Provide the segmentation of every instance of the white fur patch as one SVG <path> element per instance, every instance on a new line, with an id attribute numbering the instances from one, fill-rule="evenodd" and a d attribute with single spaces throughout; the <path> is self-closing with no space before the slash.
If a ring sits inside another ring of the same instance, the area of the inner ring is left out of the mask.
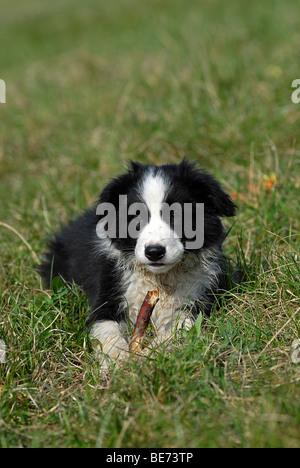
<path id="1" fill-rule="evenodd" d="M 136 244 L 135 253 L 137 261 L 145 265 L 146 269 L 153 273 L 164 273 L 168 271 L 177 263 L 181 260 L 184 250 L 181 240 L 165 221 L 161 218 L 161 210 L 168 188 L 168 183 L 161 176 L 150 173 L 144 181 L 142 189 L 142 197 L 149 210 L 150 216 L 150 221 L 141 232 Z M 152 266 L 145 254 L 145 248 L 150 245 L 155 245 L 156 243 L 166 248 L 165 256 L 163 257 L 161 266 Z"/>
<path id="2" fill-rule="evenodd" d="M 113 359 L 122 358 L 128 357 L 129 347 L 127 341 L 123 338 L 122 333 L 122 325 L 119 325 L 116 321 L 106 320 L 101 320 L 95 322 L 91 330 L 90 335 L 91 339 L 95 339 L 100 342 L 99 346 L 97 350 Z"/>
<path id="3" fill-rule="evenodd" d="M 152 321 L 157 334 L 173 333 L 177 327 L 183 327 L 189 329 L 193 323 L 193 319 L 190 315 L 189 310 L 193 304 L 197 302 L 201 305 L 201 301 L 206 298 L 207 290 L 215 285 L 217 276 L 220 272 L 220 267 L 216 259 L 220 256 L 219 252 L 212 249 L 204 253 L 200 253 L 199 256 L 189 254 L 183 258 L 181 262 L 170 270 L 165 274 L 154 274 L 136 262 L 134 269 L 125 270 L 123 276 L 123 281 L 127 285 L 123 307 L 127 306 L 129 310 L 129 319 L 134 324 L 137 318 L 139 310 L 146 295 L 149 290 L 158 290 L 160 299 L 155 308 L 152 315 Z"/>

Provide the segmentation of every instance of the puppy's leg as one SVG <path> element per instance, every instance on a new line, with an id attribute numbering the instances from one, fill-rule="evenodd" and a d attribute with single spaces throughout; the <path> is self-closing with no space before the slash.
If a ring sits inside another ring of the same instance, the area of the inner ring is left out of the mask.
<path id="1" fill-rule="evenodd" d="M 129 346 L 127 342 L 122 335 L 122 324 L 118 324 L 116 321 L 108 320 L 101 320 L 95 322 L 92 328 L 90 333 L 90 337 L 99 341 L 101 343 L 96 347 L 96 352 L 109 356 L 112 360 L 121 359 L 126 359 L 129 355 Z"/>

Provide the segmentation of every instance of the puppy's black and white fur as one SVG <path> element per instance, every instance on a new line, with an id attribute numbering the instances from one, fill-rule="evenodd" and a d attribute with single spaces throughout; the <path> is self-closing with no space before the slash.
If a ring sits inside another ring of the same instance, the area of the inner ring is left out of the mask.
<path id="1" fill-rule="evenodd" d="M 91 336 L 99 340 L 101 352 L 114 358 L 127 356 L 129 347 L 126 337 L 127 320 L 134 324 L 146 293 L 150 290 L 158 290 L 160 299 L 154 310 L 151 319 L 158 341 L 165 339 L 181 328 L 189 329 L 200 310 L 209 313 L 213 300 L 214 293 L 223 288 L 226 277 L 224 257 L 221 250 L 225 235 L 220 218 L 234 216 L 236 207 L 230 198 L 210 175 L 199 171 L 193 164 L 185 160 L 178 165 L 172 164 L 159 166 L 131 163 L 126 173 L 110 181 L 100 196 L 100 203 L 110 203 L 119 211 L 119 195 L 127 195 L 128 205 L 139 201 L 147 206 L 149 217 L 147 224 L 140 232 L 137 239 L 128 238 L 99 238 L 96 229 L 100 218 L 96 213 L 96 207 L 86 212 L 82 216 L 68 224 L 53 240 L 41 268 L 41 273 L 48 286 L 54 277 L 61 275 L 68 283 L 73 281 L 83 288 L 89 299 L 91 312 L 88 322 L 91 327 Z M 160 207 L 162 203 L 174 204 L 174 202 L 181 203 L 204 204 L 204 245 L 199 249 L 185 249 L 187 239 L 175 235 L 171 236 L 172 224 L 162 219 Z"/>

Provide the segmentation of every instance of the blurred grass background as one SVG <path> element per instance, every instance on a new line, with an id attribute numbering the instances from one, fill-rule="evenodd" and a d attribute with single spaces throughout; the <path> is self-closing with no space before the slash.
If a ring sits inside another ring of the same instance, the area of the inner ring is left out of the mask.
<path id="1" fill-rule="evenodd" d="M 149 443 L 153 446 L 250 446 L 297 446 L 299 442 L 299 367 L 290 366 L 289 353 L 292 341 L 299 336 L 299 269 L 297 265 L 299 244 L 299 128 L 300 106 L 291 102 L 291 81 L 300 77 L 299 64 L 300 20 L 294 1 L 190 0 L 112 1 L 80 0 L 2 0 L 0 8 L 0 78 L 6 81 L 8 103 L 0 105 L 0 287 L 1 296 L 0 338 L 5 338 L 10 352 L 9 364 L 1 367 L 0 382 L 0 440 L 2 445 L 144 446 Z M 82 328 L 70 319 L 74 297 L 64 304 L 60 296 L 52 299 L 41 288 L 35 269 L 36 256 L 41 254 L 52 231 L 93 202 L 109 178 L 123 171 L 128 159 L 154 163 L 178 162 L 186 156 L 215 175 L 239 205 L 239 216 L 227 242 L 226 252 L 235 257 L 242 255 L 247 264 L 254 264 L 261 274 L 224 309 L 222 319 L 217 314 L 206 342 L 199 344 L 198 360 L 213 369 L 209 375 L 195 359 L 195 341 L 185 352 L 180 345 L 172 358 L 151 364 L 144 377 L 152 396 L 146 405 L 152 436 L 145 431 L 127 433 L 132 418 L 141 425 L 144 420 L 145 398 L 141 384 L 136 382 L 132 397 L 124 392 L 134 375 L 115 374 L 113 399 L 101 387 L 87 355 L 82 356 L 83 343 Z M 224 376 L 218 366 L 234 350 L 237 356 L 248 355 L 247 365 L 237 358 L 237 368 Z M 45 395 L 41 390 L 45 369 L 55 369 L 53 380 Z M 55 398 L 62 402 L 58 420 L 52 411 Z M 194 400 L 200 381 L 204 387 L 199 405 Z M 185 375 L 198 377 L 188 389 Z M 94 408 L 99 394 L 104 401 L 102 409 Z M 266 274 L 259 269 L 264 261 L 272 271 Z M 163 372 L 168 383 L 158 386 Z M 217 431 L 226 428 L 227 439 Z M 277 391 L 274 395 L 268 382 L 272 382 Z M 69 403 L 70 393 L 79 400 Z M 179 358 L 187 367 L 177 365 Z M 34 435 L 27 431 L 31 424 Z"/>

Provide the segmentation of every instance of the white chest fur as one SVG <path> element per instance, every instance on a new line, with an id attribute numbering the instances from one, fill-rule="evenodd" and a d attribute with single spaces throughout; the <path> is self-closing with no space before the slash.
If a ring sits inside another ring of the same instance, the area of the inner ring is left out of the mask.
<path id="1" fill-rule="evenodd" d="M 207 257 L 195 257 L 188 255 L 175 267 L 167 273 L 159 274 L 155 275 L 147 270 L 141 265 L 135 264 L 129 269 L 124 271 L 123 280 L 126 286 L 122 308 L 125 306 L 128 309 L 130 321 L 135 324 L 140 308 L 148 291 L 153 290 L 158 290 L 160 299 L 155 308 L 152 315 L 152 321 L 158 333 L 164 333 L 172 328 L 176 321 L 181 327 L 184 322 L 188 321 L 187 327 L 189 328 L 192 322 L 188 312 L 190 307 L 196 302 L 200 303 L 208 288 L 212 287 L 220 270 L 219 264 L 210 255 L 210 262 Z"/>

